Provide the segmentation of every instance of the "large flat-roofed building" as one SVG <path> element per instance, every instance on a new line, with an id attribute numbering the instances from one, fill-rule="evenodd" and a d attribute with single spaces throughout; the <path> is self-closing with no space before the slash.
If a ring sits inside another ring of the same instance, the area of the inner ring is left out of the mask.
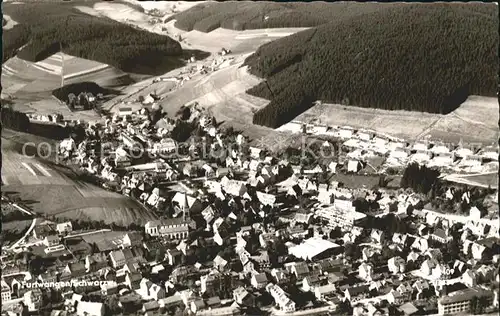
<path id="1" fill-rule="evenodd" d="M 305 260 L 311 260 L 319 258 L 331 254 L 342 247 L 334 243 L 324 239 L 318 238 L 313 237 L 308 239 L 303 243 L 299 245 L 295 246 L 289 248 L 289 253 L 293 255 L 298 258 Z"/>
<path id="2" fill-rule="evenodd" d="M 465 313 L 470 312 L 471 308 L 471 302 L 474 297 L 480 298 L 483 297 L 487 299 L 488 305 L 491 304 L 493 297 L 493 293 L 490 291 L 479 289 L 470 288 L 460 291 L 454 292 L 438 300 L 438 313 L 441 315 L 447 315 L 461 313 Z"/>
<path id="3" fill-rule="evenodd" d="M 333 227 L 338 226 L 345 229 L 348 229 L 354 226 L 360 221 L 366 217 L 366 215 L 362 213 L 354 211 L 356 207 L 352 206 L 352 201 L 347 200 L 335 199 L 333 206 L 324 207 L 317 210 L 315 213 L 316 216 L 328 221 L 328 226 Z"/>

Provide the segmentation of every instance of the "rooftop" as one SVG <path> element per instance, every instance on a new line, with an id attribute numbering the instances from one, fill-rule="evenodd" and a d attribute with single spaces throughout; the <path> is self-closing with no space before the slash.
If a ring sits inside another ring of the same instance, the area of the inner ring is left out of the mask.
<path id="1" fill-rule="evenodd" d="M 309 260 L 330 249 L 341 247 L 334 243 L 324 239 L 314 237 L 308 239 L 301 244 L 290 248 L 289 253 L 297 257 L 305 260 Z"/>

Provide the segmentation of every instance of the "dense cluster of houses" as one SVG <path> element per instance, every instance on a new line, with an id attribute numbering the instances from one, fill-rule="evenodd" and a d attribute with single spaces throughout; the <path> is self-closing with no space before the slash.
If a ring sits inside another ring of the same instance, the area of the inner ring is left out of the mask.
<path id="1" fill-rule="evenodd" d="M 70 222 L 38 224 L 33 231 L 29 247 L 36 250 L 45 269 L 36 272 L 19 254 L 7 253 L 2 256 L 2 301 L 23 301 L 29 311 L 39 310 L 46 301 L 46 289 L 31 289 L 21 286 L 27 280 L 44 282 L 86 279 L 110 282 L 94 288 L 85 288 L 84 293 L 74 288 L 61 288 L 57 294 L 61 301 L 54 309 L 61 315 L 98 316 L 141 311 L 145 315 L 173 315 L 178 312 L 203 315 L 278 314 L 320 314 L 328 311 L 338 314 L 367 315 L 402 315 L 470 313 L 498 309 L 499 255 L 500 244 L 498 220 L 487 219 L 476 206 L 467 204 L 469 215 L 451 216 L 433 211 L 420 195 L 407 191 L 364 188 L 349 188 L 334 180 L 319 180 L 318 173 L 339 173 L 336 160 L 307 170 L 250 145 L 243 135 L 220 129 L 203 110 L 193 107 L 187 120 L 198 125 L 201 131 L 200 139 L 181 152 L 170 134 L 178 122 L 163 118 L 152 127 L 145 110 L 135 112 L 125 109 L 101 125 L 90 125 L 87 130 L 88 139 L 78 144 L 71 138 L 60 143 L 61 152 L 107 184 L 113 183 L 119 191 L 134 198 L 159 215 L 159 219 L 147 222 L 142 231 L 127 231 L 116 237 L 91 238 L 74 232 Z M 446 150 L 438 146 L 406 152 L 408 146 L 367 133 L 347 129 L 334 131 L 347 142 L 343 146 L 358 148 L 361 154 L 373 151 L 393 157 L 395 152 L 407 158 L 429 151 L 429 157 Z M 206 144 L 212 149 L 230 148 L 226 156 L 192 158 L 193 151 L 201 151 Z M 115 147 L 106 155 L 100 154 L 104 149 L 98 137 L 110 139 Z M 135 149 L 150 153 L 147 161 L 134 157 Z M 360 199 L 377 209 L 362 209 L 357 203 Z M 75 251 L 73 241 L 80 245 Z"/>
<path id="2" fill-rule="evenodd" d="M 371 158 L 376 156 L 385 158 L 384 168 L 404 166 L 409 163 L 415 162 L 447 171 L 461 173 L 470 173 L 493 172 L 498 171 L 498 146 L 486 146 L 442 143 L 425 140 L 410 144 L 404 140 L 363 129 L 356 129 L 346 126 L 332 126 L 308 124 L 297 121 L 293 121 L 280 127 L 280 130 L 295 133 L 302 133 L 311 135 L 336 137 L 343 140 L 342 146 L 351 150 L 347 156 L 351 159 L 352 171 L 356 171 L 358 163 L 363 164 L 369 163 Z"/>

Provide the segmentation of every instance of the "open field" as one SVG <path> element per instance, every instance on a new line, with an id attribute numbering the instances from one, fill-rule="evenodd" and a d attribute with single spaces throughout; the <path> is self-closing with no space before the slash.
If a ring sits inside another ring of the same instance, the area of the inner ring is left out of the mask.
<path id="1" fill-rule="evenodd" d="M 21 234 L 25 232 L 30 226 L 32 222 L 32 220 L 15 220 L 17 221 L 3 222 L 2 223 L 2 232 L 7 232 L 14 234 Z"/>
<path id="2" fill-rule="evenodd" d="M 18 192 L 24 203 L 34 212 L 57 216 L 70 219 L 101 220 L 107 223 L 115 223 L 119 225 L 128 225 L 132 223 L 143 223 L 148 220 L 155 218 L 154 214 L 150 213 L 139 204 L 131 199 L 114 192 L 110 192 L 96 186 L 78 180 L 77 176 L 67 168 L 23 155 L 15 150 L 11 140 L 2 139 L 2 148 L 3 163 L 2 170 L 2 190 Z"/>
<path id="3" fill-rule="evenodd" d="M 100 118 L 94 110 L 90 110 L 71 112 L 67 106 L 63 104 L 54 97 L 49 96 L 51 95 L 46 94 L 44 99 L 38 101 L 31 99 L 25 95 L 19 97 L 14 107 L 16 110 L 21 111 L 27 113 L 35 113 L 41 115 L 52 115 L 56 113 L 63 115 L 64 119 L 75 120 L 82 119 L 86 121 L 93 121 L 100 120 Z"/>
<path id="4" fill-rule="evenodd" d="M 404 111 L 394 111 L 364 108 L 334 104 L 326 104 L 316 105 L 298 116 L 295 120 L 306 122 L 316 121 L 322 124 L 343 126 L 347 125 L 356 128 L 365 128 L 407 139 L 418 139 L 426 137 L 447 142 L 457 143 L 461 139 L 465 142 L 479 142 L 487 144 L 497 141 L 499 136 L 498 125 L 499 116 L 497 99 L 476 96 L 472 96 L 454 111 L 446 115 Z"/>
<path id="5" fill-rule="evenodd" d="M 16 57 L 9 59 L 6 63 L 2 65 L 2 83 L 6 94 L 22 94 L 28 92 L 44 92 L 51 91 L 61 85 L 61 74 L 64 74 L 65 84 L 87 81 L 93 81 L 102 86 L 107 87 L 111 87 L 120 86 L 131 83 L 132 79 L 125 73 L 109 65 L 86 59 L 76 57 L 61 53 L 57 53 L 41 61 L 34 63 L 23 60 Z"/>
<path id="6" fill-rule="evenodd" d="M 91 244 L 96 244 L 99 249 L 103 251 L 108 250 L 116 249 L 122 242 L 124 236 L 127 232 L 117 231 L 111 231 L 107 232 L 100 232 L 98 233 L 85 235 L 81 237 L 86 243 Z"/>
<path id="7" fill-rule="evenodd" d="M 131 3 L 135 5 L 140 5 L 143 9 L 148 11 L 155 9 L 159 11 L 163 16 L 165 18 L 170 16 L 175 13 L 184 11 L 198 4 L 206 2 L 204 1 L 195 1 L 191 2 L 185 1 L 163 1 L 159 2 L 155 1 L 142 1 L 128 0 L 124 0 L 124 2 Z"/>
<path id="8" fill-rule="evenodd" d="M 116 104 L 122 101 L 128 101 L 133 102 L 138 96 L 153 92 L 164 98 L 160 103 L 169 115 L 174 115 L 182 105 L 195 101 L 211 111 L 219 121 L 228 122 L 235 128 L 243 131 L 252 138 L 271 138 L 262 141 L 272 146 L 276 143 L 272 138 L 281 133 L 275 132 L 269 128 L 252 124 L 253 112 L 266 105 L 268 101 L 248 94 L 244 91 L 261 82 L 261 79 L 249 73 L 247 67 L 241 67 L 244 59 L 261 45 L 275 38 L 303 30 L 305 28 L 299 28 L 238 31 L 219 29 L 213 31 L 208 34 L 196 31 L 186 32 L 175 29 L 173 20 L 165 25 L 173 32 L 179 32 L 185 40 L 181 44 L 189 43 L 190 48 L 213 52 L 217 52 L 223 47 L 232 50 L 233 61 L 216 71 L 207 75 L 196 75 L 177 89 L 170 92 L 172 84 L 165 82 L 151 84 L 151 79 L 139 82 L 126 88 L 121 92 L 128 96 L 116 98 L 105 105 L 104 109 L 117 110 Z M 178 77 L 183 70 L 181 67 L 164 75 L 164 77 Z M 202 61 L 198 61 L 193 65 L 200 64 L 210 65 L 211 58 Z M 194 64 L 188 64 L 189 68 Z"/>
<path id="9" fill-rule="evenodd" d="M 469 185 L 487 188 L 490 187 L 494 189 L 498 189 L 498 172 L 491 172 L 493 173 L 488 173 L 469 175 L 454 174 L 446 176 L 445 178 L 447 181 L 459 183 Z"/>
<path id="10" fill-rule="evenodd" d="M 175 20 L 171 20 L 164 24 L 153 24 L 149 23 L 152 17 L 142 12 L 140 12 L 135 8 L 122 3 L 103 2 L 101 3 L 96 3 L 92 8 L 84 6 L 76 6 L 77 9 L 87 14 L 95 16 L 103 16 L 119 22 L 126 23 L 153 33 L 170 36 L 177 40 L 180 35 L 182 40 L 179 41 L 183 49 L 195 49 L 210 52 L 218 52 L 223 47 L 230 49 L 235 53 L 246 53 L 255 51 L 261 45 L 272 40 L 292 34 L 308 28 L 286 28 L 255 30 L 236 31 L 227 29 L 219 28 L 209 33 L 205 33 L 194 30 L 187 32 L 175 27 Z M 171 9 L 174 5 L 176 12 L 185 11 L 200 2 L 168 2 L 164 3 L 152 2 L 143 2 L 129 1 L 142 6 L 147 10 L 157 7 L 161 12 L 165 12 L 164 19 L 172 14 Z"/>

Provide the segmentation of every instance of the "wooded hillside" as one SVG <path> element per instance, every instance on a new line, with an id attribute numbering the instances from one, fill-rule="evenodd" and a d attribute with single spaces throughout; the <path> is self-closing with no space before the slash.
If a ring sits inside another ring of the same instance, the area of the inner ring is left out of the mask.
<path id="1" fill-rule="evenodd" d="M 367 13 L 376 11 L 381 9 L 380 5 L 371 3 L 341 2 L 337 3 L 319 2 L 295 2 L 285 3 L 262 1 L 257 2 L 247 1 L 229 1 L 227 2 L 214 2 L 202 3 L 171 17 L 176 20 L 175 26 L 186 31 L 197 30 L 203 32 L 209 32 L 219 27 L 236 30 L 288 27 L 312 27 L 335 21 L 347 19 Z"/>
<path id="2" fill-rule="evenodd" d="M 436 113 L 450 113 L 470 95 L 495 96 L 497 91 L 498 61 L 498 10 L 496 5 L 474 4 L 406 4 L 397 6 L 378 5 L 383 8 L 374 12 L 328 23 L 261 46 L 256 53 L 248 57 L 245 63 L 252 73 L 268 80 L 249 90 L 251 94 L 271 100 L 270 104 L 255 114 L 253 123 L 275 127 L 287 122 L 311 106 L 314 100 L 381 109 L 421 111 Z"/>
<path id="3" fill-rule="evenodd" d="M 25 5 L 11 3 L 3 4 L 4 11 L 20 24 L 9 30 L 4 30 L 4 49 L 3 62 L 14 56 L 19 48 L 18 57 L 33 62 L 42 60 L 59 51 L 61 46 L 64 53 L 112 65 L 124 71 L 133 72 L 138 69 L 150 69 L 161 66 L 167 70 L 178 67 L 181 62 L 182 49 L 179 43 L 171 38 L 142 30 L 102 17 L 96 17 L 85 14 L 74 8 L 74 3 L 57 2 L 57 3 L 44 2 Z"/>

